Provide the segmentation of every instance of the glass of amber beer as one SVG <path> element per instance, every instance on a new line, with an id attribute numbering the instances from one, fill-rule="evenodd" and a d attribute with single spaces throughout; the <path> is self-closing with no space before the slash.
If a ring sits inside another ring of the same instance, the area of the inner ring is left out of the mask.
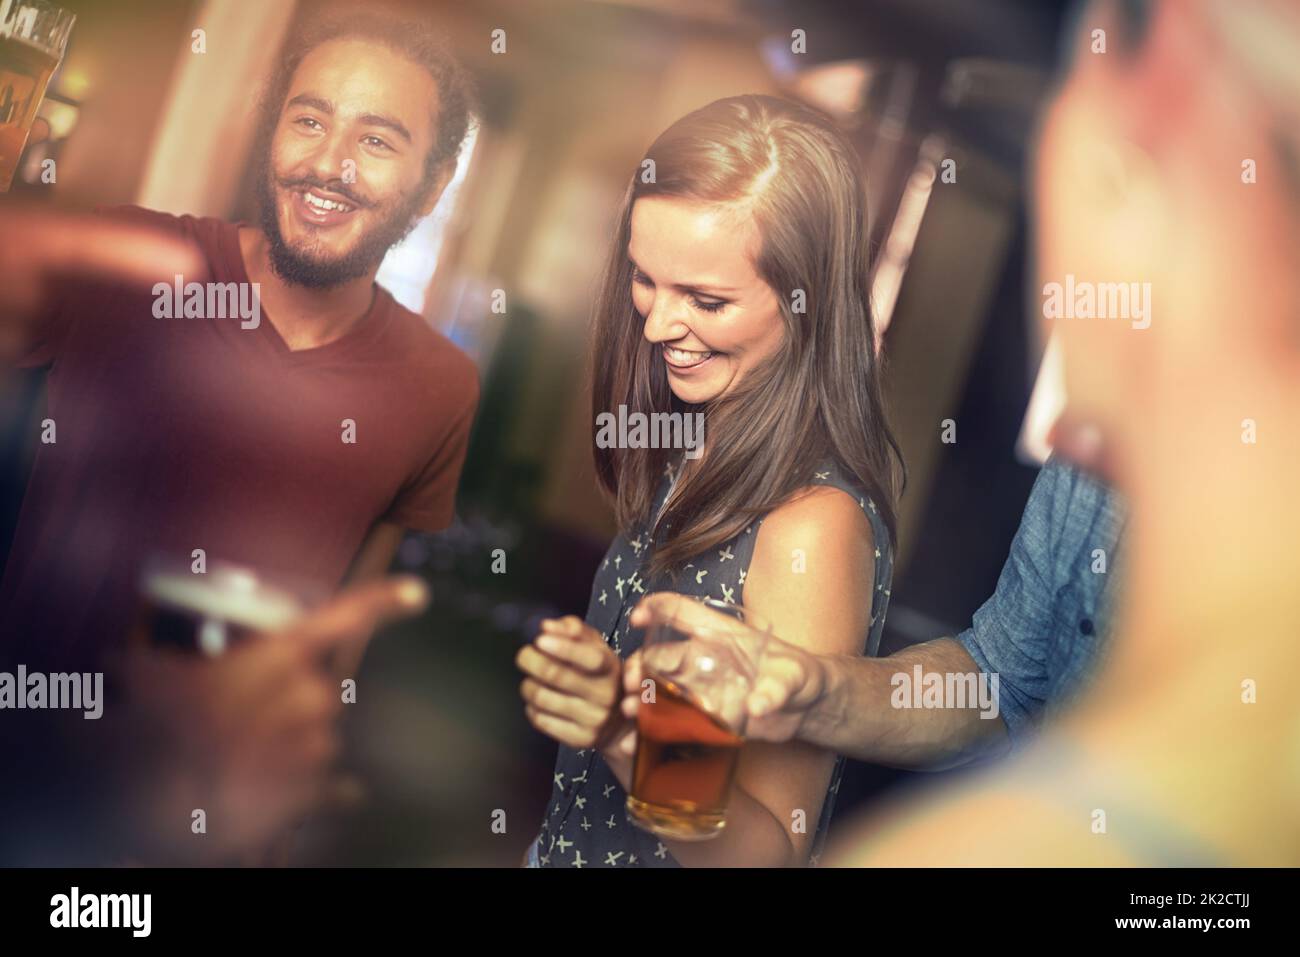
<path id="1" fill-rule="evenodd" d="M 0 192 L 8 191 L 49 80 L 62 61 L 75 15 L 41 0 L 0 0 Z"/>
<path id="2" fill-rule="evenodd" d="M 754 685 L 761 646 L 755 647 L 751 637 L 768 633 L 767 625 L 739 605 L 708 599 L 682 599 L 702 603 L 720 616 L 715 627 L 694 624 L 688 628 L 677 620 L 652 626 L 642 648 L 642 693 L 637 712 L 637 738 L 632 785 L 626 804 L 629 816 L 638 826 L 664 837 L 695 842 L 719 836 L 726 824 L 727 807 L 745 730 L 746 700 Z M 732 626 L 737 621 L 749 627 L 747 643 L 738 642 Z"/>

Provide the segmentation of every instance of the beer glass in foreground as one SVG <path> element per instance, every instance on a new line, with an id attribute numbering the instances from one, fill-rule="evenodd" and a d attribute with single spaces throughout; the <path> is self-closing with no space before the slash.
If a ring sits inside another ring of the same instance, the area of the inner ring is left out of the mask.
<path id="1" fill-rule="evenodd" d="M 291 587 L 252 570 L 236 565 L 217 563 L 196 574 L 188 562 L 157 557 L 147 563 L 140 580 L 139 603 L 132 641 L 214 656 L 223 654 L 229 647 L 258 633 L 282 630 L 306 612 L 322 595 L 301 584 Z"/>
<path id="2" fill-rule="evenodd" d="M 62 60 L 75 15 L 41 0 L 0 0 L 0 192 L 8 191 L 49 80 Z"/>
<path id="3" fill-rule="evenodd" d="M 728 801 L 743 741 L 747 699 L 756 678 L 757 658 L 743 650 L 725 628 L 692 627 L 687 633 L 674 622 L 654 625 L 647 633 L 642 650 L 643 695 L 637 711 L 637 739 L 632 786 L 625 806 L 635 824 L 658 835 L 680 840 L 706 840 L 718 836 L 725 826 Z M 698 601 L 715 611 L 765 633 L 768 627 L 740 606 L 709 599 L 683 599 Z"/>

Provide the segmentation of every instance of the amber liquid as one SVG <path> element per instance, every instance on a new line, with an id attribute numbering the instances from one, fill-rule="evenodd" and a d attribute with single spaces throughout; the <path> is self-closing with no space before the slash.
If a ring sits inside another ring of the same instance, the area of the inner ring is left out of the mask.
<path id="1" fill-rule="evenodd" d="M 59 58 L 29 43 L 10 37 L 0 36 L 0 193 L 8 190 L 50 78 L 59 63 Z"/>
<path id="2" fill-rule="evenodd" d="M 676 684 L 651 674 L 655 684 L 655 703 L 640 703 L 637 718 L 637 749 L 634 761 L 632 789 L 626 804 L 629 815 L 637 825 L 662 836 L 680 840 L 706 840 L 717 836 L 725 826 L 727 804 L 743 740 L 698 707 Z"/>

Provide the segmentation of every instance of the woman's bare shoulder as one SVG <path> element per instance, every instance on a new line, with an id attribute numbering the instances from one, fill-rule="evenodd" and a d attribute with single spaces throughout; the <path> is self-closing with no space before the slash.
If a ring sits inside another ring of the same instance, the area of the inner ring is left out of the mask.
<path id="1" fill-rule="evenodd" d="M 811 485 L 799 490 L 787 501 L 768 514 L 763 522 L 762 529 L 767 534 L 759 539 L 780 544 L 796 540 L 811 541 L 831 547 L 836 546 L 849 547 L 858 543 L 872 544 L 873 535 L 871 524 L 858 500 L 848 492 L 835 486 Z"/>

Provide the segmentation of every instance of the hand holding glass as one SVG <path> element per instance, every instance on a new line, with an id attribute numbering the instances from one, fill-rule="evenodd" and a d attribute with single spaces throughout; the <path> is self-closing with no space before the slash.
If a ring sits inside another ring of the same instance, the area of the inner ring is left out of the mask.
<path id="1" fill-rule="evenodd" d="M 768 627 L 738 605 L 707 599 L 682 599 L 695 602 L 711 613 L 701 616 L 697 609 L 649 627 L 641 652 L 642 690 L 637 712 L 637 744 L 627 811 L 634 824 L 662 836 L 680 840 L 705 840 L 715 837 L 725 828 L 728 803 L 745 731 L 746 703 L 757 675 L 756 658 L 740 649 L 727 626 L 738 621 L 765 635 Z"/>

